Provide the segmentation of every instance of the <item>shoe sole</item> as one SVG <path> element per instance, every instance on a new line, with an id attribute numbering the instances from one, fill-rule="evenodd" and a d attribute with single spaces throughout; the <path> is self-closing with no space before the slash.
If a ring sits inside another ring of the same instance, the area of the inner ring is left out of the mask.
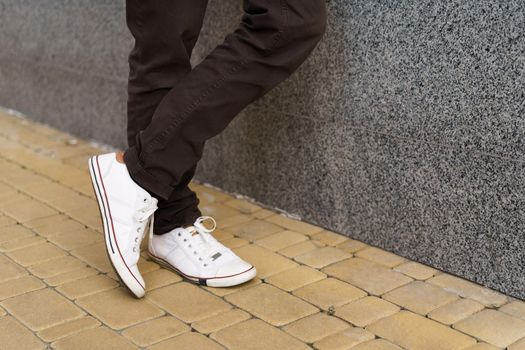
<path id="1" fill-rule="evenodd" d="M 204 286 L 215 287 L 229 287 L 238 285 L 246 282 L 252 279 L 256 276 L 256 270 L 254 266 L 249 269 L 238 274 L 223 277 L 207 278 L 200 278 L 192 276 L 187 275 L 163 259 L 154 255 L 150 252 L 148 252 L 150 258 L 158 264 L 166 268 L 175 272 L 187 280 Z"/>
<path id="2" fill-rule="evenodd" d="M 107 198 L 103 181 L 101 177 L 100 170 L 98 163 L 98 156 L 94 156 L 89 159 L 89 168 L 93 189 L 97 199 L 101 219 L 104 232 L 104 237 L 106 248 L 106 252 L 110 262 L 116 274 L 124 286 L 137 298 L 142 298 L 145 294 L 145 288 L 136 278 L 124 260 L 116 241 L 109 204 Z"/>

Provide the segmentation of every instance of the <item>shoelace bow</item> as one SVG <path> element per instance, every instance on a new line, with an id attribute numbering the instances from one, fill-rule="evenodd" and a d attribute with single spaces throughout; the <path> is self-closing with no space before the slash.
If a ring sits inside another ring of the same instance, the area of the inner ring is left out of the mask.
<path id="1" fill-rule="evenodd" d="M 198 233 L 201 239 L 204 246 L 204 255 L 211 257 L 218 253 L 223 253 L 224 247 L 213 237 L 211 233 L 215 230 L 216 226 L 216 222 L 213 217 L 209 216 L 201 216 L 195 220 L 193 226 Z M 213 227 L 209 228 L 205 227 L 203 222 L 207 220 L 213 221 Z"/>

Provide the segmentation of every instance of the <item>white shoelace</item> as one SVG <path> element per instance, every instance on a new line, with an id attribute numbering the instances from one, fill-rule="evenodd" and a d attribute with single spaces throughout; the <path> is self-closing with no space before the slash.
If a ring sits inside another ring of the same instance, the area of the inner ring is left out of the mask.
<path id="1" fill-rule="evenodd" d="M 157 210 L 157 206 L 158 200 L 153 197 L 147 197 L 143 199 L 144 206 L 138 210 L 134 215 L 134 217 L 139 223 L 143 223 L 151 217 L 150 226 L 150 235 L 153 231 L 154 218 L 153 213 Z M 136 231 L 136 235 L 134 239 L 134 244 L 133 251 L 136 252 L 140 249 L 138 247 L 140 244 L 140 237 L 144 238 L 146 233 L 142 226 L 137 227 Z"/>
<path id="2" fill-rule="evenodd" d="M 212 258 L 218 253 L 222 254 L 228 249 L 215 239 L 211 233 L 214 231 L 217 226 L 216 222 L 213 217 L 209 216 L 201 216 L 195 220 L 193 227 L 199 234 L 201 241 L 198 248 L 201 252 L 202 255 L 208 258 Z M 209 228 L 205 227 L 203 222 L 207 220 L 213 221 L 213 227 Z"/>

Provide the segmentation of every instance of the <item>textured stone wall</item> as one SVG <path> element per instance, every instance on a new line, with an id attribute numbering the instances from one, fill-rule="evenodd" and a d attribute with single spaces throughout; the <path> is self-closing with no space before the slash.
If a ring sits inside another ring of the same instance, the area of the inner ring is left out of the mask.
<path id="1" fill-rule="evenodd" d="M 328 32 L 310 59 L 287 81 L 240 114 L 222 134 L 209 141 L 196 178 L 297 214 L 309 221 L 525 299 L 525 128 L 524 119 L 525 99 L 525 3 L 516 0 L 410 1 L 331 0 Z M 125 26 L 123 0 L 0 0 L 0 105 L 21 111 L 36 119 L 82 136 L 123 147 L 125 143 L 125 92 L 127 68 L 126 57 L 132 43 Z M 238 22 L 241 0 L 211 0 L 206 24 L 195 53 L 195 64 Z"/>

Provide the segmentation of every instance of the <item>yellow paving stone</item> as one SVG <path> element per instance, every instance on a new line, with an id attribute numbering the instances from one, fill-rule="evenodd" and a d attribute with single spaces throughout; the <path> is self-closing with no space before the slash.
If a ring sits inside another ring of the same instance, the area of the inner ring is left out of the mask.
<path id="1" fill-rule="evenodd" d="M 250 214 L 255 212 L 261 209 L 261 207 L 244 199 L 236 199 L 238 198 L 230 200 L 223 202 L 227 205 L 240 211 L 241 213 L 246 214 Z"/>
<path id="2" fill-rule="evenodd" d="M 1 183 L 0 184 L 0 200 L 4 200 L 9 198 L 16 194 L 17 194 L 18 189 L 16 189 L 13 187 L 8 186 L 7 184 Z"/>
<path id="3" fill-rule="evenodd" d="M 40 184 L 44 185 L 47 184 L 47 179 L 44 178 L 30 171 L 25 170 L 21 170 L 14 176 L 8 178 L 9 184 L 19 190 L 24 189 L 28 187 L 36 184 Z"/>
<path id="4" fill-rule="evenodd" d="M 321 242 L 327 245 L 332 246 L 336 246 L 345 242 L 349 241 L 349 238 L 341 234 L 326 230 L 324 230 L 311 236 L 311 239 L 320 241 Z"/>
<path id="5" fill-rule="evenodd" d="M 250 244 L 242 247 L 233 249 L 238 256 L 255 266 L 257 270 L 257 277 L 261 278 L 265 278 L 285 270 L 298 266 L 298 264 L 289 259 L 254 244 Z"/>
<path id="6" fill-rule="evenodd" d="M 84 154 L 79 154 L 71 156 L 69 156 L 61 160 L 64 162 L 64 163 L 83 171 L 86 170 L 86 164 L 88 163 L 88 159 L 92 156 L 96 154 L 102 154 L 102 151 L 97 149 L 92 150 L 94 151 Z"/>
<path id="7" fill-rule="evenodd" d="M 92 315 L 100 320 L 113 329 L 122 329 L 144 321 L 158 317 L 164 314 L 162 310 L 146 300 L 142 299 L 139 300 L 133 297 L 131 293 L 123 287 L 108 290 L 77 299 L 76 303 L 87 311 Z M 126 310 L 125 314 L 121 310 Z"/>
<path id="8" fill-rule="evenodd" d="M 429 313 L 428 317 L 444 324 L 450 325 L 459 321 L 473 314 L 482 310 L 484 306 L 478 302 L 470 299 L 463 299 L 463 298 L 451 303 L 443 306 Z"/>
<path id="9" fill-rule="evenodd" d="M 476 344 L 465 349 L 466 350 L 500 350 L 501 348 L 494 346 L 490 344 L 484 343 L 476 343 Z M 511 347 L 509 347 L 509 350 L 513 350 L 511 345 Z"/>
<path id="10" fill-rule="evenodd" d="M 242 290 L 247 289 L 260 284 L 262 283 L 262 280 L 256 277 L 249 281 L 239 285 L 230 287 L 203 287 L 203 288 L 216 295 L 220 297 Z"/>
<path id="11" fill-rule="evenodd" d="M 195 190 L 198 194 L 200 199 L 204 201 L 211 202 L 223 202 L 228 201 L 233 199 L 235 198 L 223 192 L 217 190 L 211 187 L 205 185 L 195 184 Z"/>
<path id="12" fill-rule="evenodd" d="M 0 282 L 3 282 L 20 277 L 27 274 L 26 270 L 22 267 L 6 258 L 5 260 L 0 261 Z"/>
<path id="13" fill-rule="evenodd" d="M 297 339 L 287 334 L 279 328 L 273 327 L 262 321 L 257 319 L 251 319 L 223 329 L 211 334 L 211 338 L 217 341 L 229 349 L 234 350 L 266 350 L 270 349 L 303 350 L 309 349 L 308 346 Z"/>
<path id="14" fill-rule="evenodd" d="M 109 272 L 114 270 L 111 264 L 108 259 L 107 254 L 106 247 L 104 242 L 98 243 L 76 249 L 71 252 L 72 255 L 75 256 L 84 261 L 89 265 L 103 272 Z"/>
<path id="15" fill-rule="evenodd" d="M 332 307 L 337 307 L 363 297 L 367 295 L 365 292 L 349 284 L 333 278 L 327 278 L 317 282 L 313 283 L 293 291 L 293 294 L 324 310 L 327 310 Z"/>
<path id="16" fill-rule="evenodd" d="M 78 318 L 84 315 L 84 312 L 67 299 L 51 289 L 42 289 L 20 295 L 3 301 L 2 306 L 12 315 L 33 330 L 37 331 L 54 326 L 58 324 Z"/>
<path id="17" fill-rule="evenodd" d="M 293 322 L 281 328 L 286 332 L 306 343 L 313 343 L 328 336 L 339 332 L 351 327 L 349 324 L 336 317 L 330 316 L 324 313 L 318 313 Z"/>
<path id="18" fill-rule="evenodd" d="M 290 291 L 294 290 L 303 286 L 326 278 L 325 274 L 315 269 L 305 266 L 299 266 L 294 268 L 286 270 L 271 276 L 265 279 L 265 282 L 269 283 L 281 289 L 286 291 Z"/>
<path id="19" fill-rule="evenodd" d="M 293 245 L 285 248 L 278 251 L 278 253 L 290 258 L 293 258 L 297 256 L 305 253 L 325 246 L 324 244 L 319 241 L 312 240 L 308 240 Z"/>
<path id="20" fill-rule="evenodd" d="M 517 341 L 525 336 L 525 321 L 502 312 L 494 310 L 484 310 L 453 325 L 454 328 L 494 345 L 501 347 L 506 347 Z"/>
<path id="21" fill-rule="evenodd" d="M 131 327 L 122 332 L 123 335 L 137 345 L 141 347 L 146 347 L 153 344 L 178 335 L 191 330 L 191 328 L 187 325 L 173 317 L 169 316 L 154 319 Z"/>
<path id="22" fill-rule="evenodd" d="M 207 318 L 228 310 L 232 307 L 223 300 L 201 288 L 187 282 L 181 282 L 154 290 L 146 294 L 146 298 L 158 305 L 171 314 L 185 322 L 190 323 Z"/>
<path id="23" fill-rule="evenodd" d="M 368 247 L 365 243 L 355 240 L 350 239 L 350 240 L 344 242 L 337 245 L 336 247 L 351 253 L 354 253 L 360 250 L 364 249 Z"/>
<path id="24" fill-rule="evenodd" d="M 165 269 L 158 269 L 142 274 L 145 281 L 147 290 L 152 290 L 158 288 L 181 281 L 183 279 L 177 274 L 169 270 Z"/>
<path id="25" fill-rule="evenodd" d="M 415 281 L 413 282 L 387 293 L 382 297 L 384 299 L 401 306 L 404 308 L 419 314 L 424 315 L 437 308 L 450 303 L 458 299 L 457 295 L 446 291 L 442 289 L 421 281 Z"/>
<path id="26" fill-rule="evenodd" d="M 265 221 L 263 220 L 255 219 L 250 221 L 228 227 L 224 229 L 224 230 L 233 234 L 238 237 L 248 240 L 252 242 L 259 239 L 269 236 L 275 233 L 283 231 L 281 227 Z"/>
<path id="27" fill-rule="evenodd" d="M 77 350 L 83 350 L 104 349 L 111 350 L 116 349 L 120 350 L 137 349 L 132 343 L 117 333 L 105 327 L 99 327 L 81 331 L 52 343 L 52 348 L 58 350 L 68 350 L 72 349 Z"/>
<path id="28" fill-rule="evenodd" d="M 446 274 L 441 274 L 428 280 L 427 282 L 446 289 L 463 297 L 475 300 L 488 307 L 498 307 L 506 303 L 508 299 L 505 295 L 502 294 L 476 284 L 457 277 Z"/>
<path id="29" fill-rule="evenodd" d="M 370 247 L 361 250 L 355 253 L 356 256 L 365 259 L 369 260 L 388 267 L 393 267 L 397 266 L 406 261 L 406 259 L 381 249 L 374 247 Z"/>
<path id="30" fill-rule="evenodd" d="M 92 200 L 96 200 L 93 190 L 91 182 L 89 181 L 89 177 L 86 176 L 85 178 L 77 178 L 73 177 L 66 179 L 62 180 L 61 183 L 72 188 L 72 189 L 85 196 Z M 86 175 L 88 174 L 86 171 Z"/>
<path id="31" fill-rule="evenodd" d="M 23 188 L 23 191 L 33 197 L 51 206 L 62 210 L 69 207 L 77 207 L 84 204 L 82 200 L 87 198 L 80 196 L 79 193 L 63 185 L 51 180 L 46 180 L 41 182 L 28 185 Z"/>
<path id="32" fill-rule="evenodd" d="M 65 233 L 58 234 L 48 238 L 50 241 L 63 249 L 67 251 L 86 246 L 99 242 L 103 241 L 103 235 L 93 230 L 88 228 L 89 229 L 76 230 Z"/>
<path id="33" fill-rule="evenodd" d="M 24 266 L 29 266 L 44 262 L 66 255 L 66 252 L 62 250 L 54 245 L 46 242 L 41 244 L 35 245 L 20 249 L 12 251 L 6 254 L 16 262 Z"/>
<path id="34" fill-rule="evenodd" d="M 215 229 L 212 234 L 214 238 L 215 238 L 220 241 L 228 240 L 229 239 L 234 238 L 233 234 L 227 232 L 220 229 Z"/>
<path id="35" fill-rule="evenodd" d="M 48 162 L 43 161 L 36 164 L 34 170 L 43 175 L 52 179 L 66 184 L 79 178 L 85 177 L 86 173 L 66 164 L 65 164 L 51 160 L 48 160 Z"/>
<path id="36" fill-rule="evenodd" d="M 2 211 L 9 216 L 15 219 L 19 222 L 24 222 L 40 218 L 57 214 L 58 212 L 52 208 L 40 202 L 29 197 L 5 203 L 0 208 L 1 212 Z"/>
<path id="37" fill-rule="evenodd" d="M 362 343 L 361 343 L 354 347 L 352 347 L 352 350 L 403 350 L 400 347 L 386 340 L 382 339 L 375 339 L 370 341 L 369 341 Z"/>
<path id="38" fill-rule="evenodd" d="M 83 208 L 85 207 L 75 208 L 65 212 L 74 219 L 83 224 L 97 231 L 102 232 L 102 227 L 99 209 L 98 208 L 93 200 L 93 205 Z"/>
<path id="39" fill-rule="evenodd" d="M 30 197 L 26 195 L 21 192 L 17 192 L 15 193 L 10 195 L 3 198 L 2 197 L 2 201 L 0 201 L 0 212 L 1 212 L 5 211 L 3 210 L 9 208 L 12 204 L 18 202 L 31 200 L 31 197 Z M 11 180 L 6 180 L 9 181 Z"/>
<path id="40" fill-rule="evenodd" d="M 200 209 L 203 215 L 214 217 L 217 221 L 222 221 L 222 220 L 232 216 L 239 215 L 240 213 L 239 211 L 223 204 L 219 203 L 214 203 L 210 204 L 205 204 L 200 206 Z"/>
<path id="41" fill-rule="evenodd" d="M 42 339 L 47 342 L 52 342 L 65 337 L 76 333 L 84 330 L 94 328 L 100 326 L 100 322 L 97 320 L 89 316 L 87 316 L 48 328 L 38 332 L 38 336 Z"/>
<path id="42" fill-rule="evenodd" d="M 201 334 L 194 332 L 187 332 L 173 338 L 168 339 L 163 341 L 148 348 L 152 350 L 170 350 L 174 349 L 181 350 L 193 350 L 197 349 L 216 350 L 224 350 L 224 347 L 223 347 L 214 341 Z"/>
<path id="43" fill-rule="evenodd" d="M 509 350 L 525 350 L 525 338 L 522 339 L 514 343 L 507 348 Z"/>
<path id="44" fill-rule="evenodd" d="M 499 311 L 501 311 L 518 318 L 525 320 L 525 302 L 521 301 L 514 301 L 500 307 Z"/>
<path id="45" fill-rule="evenodd" d="M 192 328 L 203 334 L 209 334 L 238 323 L 248 319 L 252 316 L 245 311 L 238 309 L 233 309 L 222 313 L 203 320 L 192 323 Z"/>
<path id="46" fill-rule="evenodd" d="M 408 276 L 418 280 L 425 280 L 430 278 L 437 274 L 439 271 L 430 267 L 424 265 L 416 262 L 409 261 L 395 267 L 394 270 L 402 273 Z"/>
<path id="47" fill-rule="evenodd" d="M 252 216 L 259 219 L 264 219 L 270 216 L 275 214 L 274 212 L 267 209 L 262 209 L 258 211 L 253 213 Z"/>
<path id="48" fill-rule="evenodd" d="M 396 272 L 381 265 L 361 258 L 351 258 L 331 265 L 323 269 L 327 275 L 336 277 L 364 290 L 373 295 L 381 295 L 396 288 L 409 283 L 412 279 L 398 272 Z"/>
<path id="49" fill-rule="evenodd" d="M 8 183 L 11 183 L 11 179 L 21 176 L 27 172 L 27 171 L 18 165 L 7 161 L 2 160 L 0 164 L 0 178 Z M 8 186 L 10 187 L 15 187 L 14 183 L 10 185 Z M 3 143 L 1 139 L 0 141 L 0 145 Z"/>
<path id="50" fill-rule="evenodd" d="M 58 258 L 39 264 L 31 266 L 29 270 L 31 273 L 40 278 L 48 278 L 64 273 L 77 270 L 82 268 L 86 266 L 85 263 L 71 256 L 63 256 Z"/>
<path id="51" fill-rule="evenodd" d="M 94 275 L 98 274 L 98 271 L 90 267 L 84 267 L 79 269 L 64 273 L 51 277 L 47 278 L 44 280 L 48 285 L 52 286 L 56 286 L 83 278 Z"/>
<path id="52" fill-rule="evenodd" d="M 146 273 L 158 270 L 160 267 L 157 263 L 143 259 L 140 259 L 137 265 L 141 273 Z"/>
<path id="53" fill-rule="evenodd" d="M 16 223 L 16 220 L 8 216 L 1 214 L 0 215 L 0 228 L 4 228 L 7 226 L 12 225 Z"/>
<path id="54" fill-rule="evenodd" d="M 374 335 L 371 333 L 361 328 L 351 328 L 342 332 L 334 334 L 316 342 L 313 345 L 315 349 L 324 350 L 342 350 L 349 349 L 364 342 L 374 339 Z"/>
<path id="55" fill-rule="evenodd" d="M 62 185 L 56 185 L 61 187 L 60 192 L 55 192 L 53 196 L 46 201 L 49 201 L 49 205 L 63 212 L 74 211 L 85 207 L 93 209 L 96 205 L 93 199 L 89 196 L 93 191 L 92 186 L 90 180 L 86 179 L 82 179 L 82 184 L 89 186 L 87 189 L 82 188 L 78 189 L 69 189 Z M 88 192 L 87 196 L 83 193 Z"/>
<path id="56" fill-rule="evenodd" d="M 35 245 L 40 244 L 45 242 L 45 239 L 39 236 L 33 236 L 29 237 L 17 239 L 16 239 L 5 242 L 0 243 L 0 252 L 8 252 L 19 249 Z"/>
<path id="57" fill-rule="evenodd" d="M 288 231 L 281 231 L 261 239 L 255 241 L 255 244 L 259 245 L 273 251 L 281 250 L 289 246 L 294 245 L 300 242 L 307 240 L 306 236 L 296 232 L 286 230 Z"/>
<path id="58" fill-rule="evenodd" d="M 112 279 L 103 275 L 95 275 L 97 276 L 92 276 L 82 279 L 64 284 L 63 284 L 56 289 L 67 297 L 71 299 L 76 299 L 96 293 L 112 289 L 118 287 L 118 283 Z"/>
<path id="59" fill-rule="evenodd" d="M 79 142 L 78 144 L 61 144 L 50 147 L 46 147 L 46 155 L 54 159 L 60 159 L 63 163 L 71 165 L 66 160 L 76 156 L 82 156 L 85 161 L 83 168 L 85 168 L 85 164 L 87 164 L 88 155 L 100 154 L 100 150 L 83 143 Z"/>
<path id="60" fill-rule="evenodd" d="M 281 326 L 317 312 L 317 308 L 275 287 L 265 284 L 261 284 L 254 287 L 230 294 L 225 297 L 226 300 L 271 324 L 277 326 Z"/>
<path id="61" fill-rule="evenodd" d="M 250 244 L 250 242 L 246 240 L 239 238 L 233 237 L 235 238 L 227 239 L 221 242 L 222 244 L 231 249 L 238 248 Z"/>
<path id="62" fill-rule="evenodd" d="M 327 246 L 304 253 L 295 257 L 294 260 L 312 267 L 320 269 L 326 266 L 352 257 L 351 254 L 337 248 Z"/>
<path id="63" fill-rule="evenodd" d="M 16 225 L 11 225 L 4 227 L 0 230 L 0 242 L 6 242 L 12 240 L 20 239 L 25 238 L 32 237 L 35 235 L 29 229 L 21 225 L 15 224 Z"/>
<path id="64" fill-rule="evenodd" d="M 63 233 L 66 233 L 85 229 L 86 226 L 76 221 L 71 219 L 65 215 L 61 214 L 62 215 L 56 215 L 24 223 L 25 226 L 31 227 L 34 232 L 43 237 L 49 237 Z"/>
<path id="65" fill-rule="evenodd" d="M 464 349 L 468 346 L 476 343 L 475 339 L 441 324 L 421 316 L 408 311 L 402 311 L 389 317 L 381 319 L 367 327 L 367 330 L 400 346 L 407 349 L 446 350 Z"/>
<path id="66" fill-rule="evenodd" d="M 357 300 L 335 309 L 335 315 L 359 327 L 364 327 L 383 318 L 390 316 L 400 311 L 400 308 L 396 305 L 384 300 L 373 296 L 369 296 Z"/>
<path id="67" fill-rule="evenodd" d="M 242 214 L 238 214 L 221 219 L 217 224 L 218 229 L 223 229 L 228 227 L 242 223 L 247 222 L 254 219 L 255 218 L 251 215 Z"/>
<path id="68" fill-rule="evenodd" d="M 26 293 L 32 291 L 44 288 L 46 287 L 44 283 L 37 278 L 27 275 L 19 278 L 13 279 L 0 283 L 0 300 L 6 299 L 18 295 Z"/>
<path id="69" fill-rule="evenodd" d="M 45 349 L 46 347 L 33 333 L 16 321 L 13 317 L 8 316 L 0 318 L 0 344 L 3 349 L 22 349 L 26 350 L 41 349 Z"/>
<path id="70" fill-rule="evenodd" d="M 323 230 L 322 228 L 313 225 L 302 221 L 291 219 L 284 215 L 280 214 L 276 214 L 263 219 L 272 223 L 293 231 L 301 233 L 307 235 L 312 235 L 319 232 Z"/>

